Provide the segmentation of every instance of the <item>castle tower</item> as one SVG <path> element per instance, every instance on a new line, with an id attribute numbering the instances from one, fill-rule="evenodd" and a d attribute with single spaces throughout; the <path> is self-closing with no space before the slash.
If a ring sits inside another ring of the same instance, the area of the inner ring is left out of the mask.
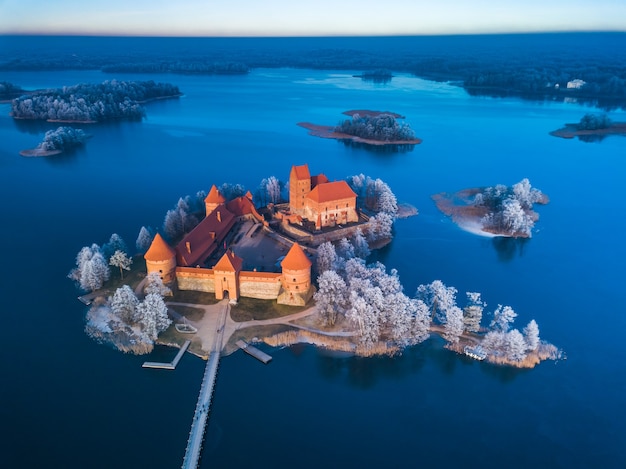
<path id="1" fill-rule="evenodd" d="M 158 232 L 154 238 L 148 250 L 144 255 L 144 258 L 146 262 L 147 273 L 150 274 L 154 272 L 158 273 L 164 283 L 170 283 L 174 278 L 174 273 L 176 266 L 176 253 L 161 236 Z"/>
<path id="2" fill-rule="evenodd" d="M 206 211 L 205 216 L 207 216 L 218 206 L 226 202 L 226 200 L 214 184 L 210 189 L 209 193 L 205 199 L 205 207 Z"/>
<path id="3" fill-rule="evenodd" d="M 290 210 L 294 213 L 301 215 L 304 213 L 305 203 L 305 199 L 311 190 L 311 177 L 307 164 L 299 166 L 292 166 L 289 182 L 290 186 L 289 191 L 289 200 Z"/>
<path id="4" fill-rule="evenodd" d="M 311 297 L 314 289 L 311 284 L 311 269 L 312 263 L 298 244 L 294 243 L 289 251 L 281 263 L 283 292 L 278 296 L 278 303 L 296 305 L 305 305 Z"/>
<path id="5" fill-rule="evenodd" d="M 242 268 L 243 260 L 237 256 L 229 249 L 213 268 L 214 273 L 215 291 L 216 299 L 221 300 L 227 296 L 231 299 L 236 301 L 239 297 L 239 274 Z"/>

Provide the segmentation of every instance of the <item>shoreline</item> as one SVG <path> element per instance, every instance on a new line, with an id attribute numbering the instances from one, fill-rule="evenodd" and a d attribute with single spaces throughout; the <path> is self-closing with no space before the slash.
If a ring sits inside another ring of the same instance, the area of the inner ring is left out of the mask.
<path id="1" fill-rule="evenodd" d="M 602 137 L 616 135 L 626 136 L 626 123 L 620 122 L 610 125 L 612 126 L 606 128 L 589 130 L 583 129 L 578 129 L 577 124 L 566 124 L 565 127 L 549 132 L 550 135 L 566 139 L 572 139 L 576 137 L 581 137 L 589 136 Z"/>
<path id="2" fill-rule="evenodd" d="M 35 148 L 34 149 L 20 150 L 19 154 L 24 157 L 42 157 L 53 156 L 58 155 L 64 152 L 61 150 L 50 150 L 48 151 Z"/>

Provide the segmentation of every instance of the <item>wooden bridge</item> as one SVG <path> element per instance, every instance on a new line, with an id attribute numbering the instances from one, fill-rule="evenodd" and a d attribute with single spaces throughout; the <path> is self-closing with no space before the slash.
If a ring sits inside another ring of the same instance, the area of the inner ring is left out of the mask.
<path id="1" fill-rule="evenodd" d="M 217 335 L 207 362 L 193 419 L 183 462 L 182 469 L 196 469 L 198 465 L 208 418 L 221 352 L 224 333 L 224 328 L 229 308 L 228 304 L 225 304 L 218 321 Z"/>
<path id="2" fill-rule="evenodd" d="M 174 370 L 178 363 L 189 346 L 191 341 L 187 339 L 175 357 L 172 361 L 168 363 L 164 362 L 144 362 L 142 365 L 143 368 L 152 368 Z"/>
<path id="3" fill-rule="evenodd" d="M 235 343 L 238 347 L 248 354 L 252 356 L 265 364 L 272 360 L 272 357 L 264 352 L 242 340 L 239 340 Z"/>

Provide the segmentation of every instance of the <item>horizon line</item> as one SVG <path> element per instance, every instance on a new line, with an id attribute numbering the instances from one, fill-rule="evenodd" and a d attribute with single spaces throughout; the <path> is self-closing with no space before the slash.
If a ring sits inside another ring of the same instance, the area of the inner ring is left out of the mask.
<path id="1" fill-rule="evenodd" d="M 307 38 L 372 38 L 447 37 L 488 36 L 508 35 L 513 36 L 581 34 L 626 34 L 626 30 L 573 29 L 571 30 L 551 30 L 539 31 L 535 30 L 507 32 L 462 32 L 415 34 L 341 34 L 275 35 L 190 35 L 168 34 L 130 34 L 108 33 L 68 32 L 0 32 L 0 37 L 63 37 L 138 38 L 206 39 L 274 39 Z"/>

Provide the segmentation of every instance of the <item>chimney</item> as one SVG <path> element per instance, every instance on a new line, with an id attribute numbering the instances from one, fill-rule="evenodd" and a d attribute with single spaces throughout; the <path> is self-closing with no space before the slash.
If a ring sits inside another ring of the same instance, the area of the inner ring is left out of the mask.
<path id="1" fill-rule="evenodd" d="M 190 242 L 187 241 L 185 244 L 186 246 L 187 251 L 190 255 L 191 251 L 191 247 Z"/>
<path id="2" fill-rule="evenodd" d="M 223 221 L 221 219 L 221 212 L 219 211 L 217 211 L 217 218 L 218 222 L 219 222 Z"/>

